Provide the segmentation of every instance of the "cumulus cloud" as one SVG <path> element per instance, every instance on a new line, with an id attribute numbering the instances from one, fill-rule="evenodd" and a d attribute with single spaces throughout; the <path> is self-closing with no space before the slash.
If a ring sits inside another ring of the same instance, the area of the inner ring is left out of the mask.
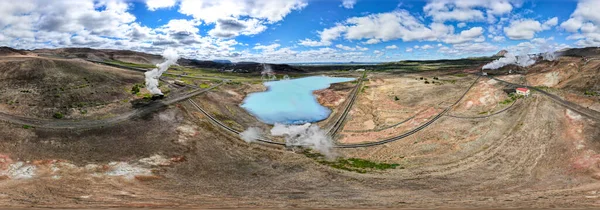
<path id="1" fill-rule="evenodd" d="M 479 27 L 475 27 L 470 29 L 461 31 L 459 34 L 454 35 L 454 34 L 450 35 L 443 39 L 444 42 L 450 44 L 456 44 L 463 43 L 471 41 L 475 41 L 480 42 L 484 41 L 485 39 L 483 36 L 483 28 Z"/>
<path id="2" fill-rule="evenodd" d="M 342 0 L 342 4 L 341 6 L 347 9 L 351 9 L 353 8 L 357 1 L 358 0 Z"/>
<path id="3" fill-rule="evenodd" d="M 242 17 L 248 17 L 266 21 L 272 23 L 280 21 L 292 11 L 304 8 L 308 4 L 303 0 L 221 0 L 217 1 L 211 0 L 181 0 L 179 12 L 186 15 L 190 15 L 197 19 L 210 23 L 214 23 L 221 19 L 229 19 L 231 18 L 238 19 Z"/>
<path id="4" fill-rule="evenodd" d="M 596 12 L 597 8 L 600 8 L 600 1 L 592 0 L 582 0 L 579 1 L 575 10 L 570 16 L 568 20 L 560 24 L 560 27 L 564 29 L 569 32 L 574 33 L 567 39 L 573 39 L 578 40 L 575 44 L 582 47 L 589 46 L 600 46 L 600 30 L 598 26 L 600 23 L 600 13 Z"/>
<path id="5" fill-rule="evenodd" d="M 390 45 L 385 47 L 387 49 L 395 49 L 399 48 L 395 45 Z"/>
<path id="6" fill-rule="evenodd" d="M 436 1 L 431 1 L 426 4 L 423 9 L 426 15 L 430 17 L 436 22 L 455 21 L 462 21 L 466 22 L 473 21 L 480 21 L 487 20 L 490 22 L 495 22 L 495 16 L 507 14 L 511 12 L 516 5 L 517 7 L 516 1 L 506 0 L 434 0 Z"/>
<path id="7" fill-rule="evenodd" d="M 553 18 L 542 24 L 538 21 L 531 19 L 522 19 L 516 20 L 511 22 L 509 26 L 504 28 L 505 35 L 511 39 L 516 40 L 532 39 L 538 31 L 539 32 L 550 29 L 553 23 L 555 26 L 557 23 L 557 19 Z"/>
<path id="8" fill-rule="evenodd" d="M 463 28 L 467 26 L 467 24 L 463 22 L 459 23 L 457 25 L 458 28 Z"/>
<path id="9" fill-rule="evenodd" d="M 174 7 L 177 1 L 175 0 L 146 0 L 146 3 L 148 10 L 153 11 L 158 10 L 156 9 L 169 8 Z"/>
<path id="10" fill-rule="evenodd" d="M 241 34 L 244 35 L 253 35 L 258 34 L 262 32 L 268 28 L 260 23 L 262 22 L 257 19 L 240 20 L 232 19 L 218 19 L 215 28 L 209 31 L 209 35 L 212 36 L 222 38 L 230 38 L 238 36 Z"/>

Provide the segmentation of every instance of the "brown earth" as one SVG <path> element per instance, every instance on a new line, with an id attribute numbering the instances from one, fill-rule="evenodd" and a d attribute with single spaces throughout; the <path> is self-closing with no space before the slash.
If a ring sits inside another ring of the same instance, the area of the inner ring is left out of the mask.
<path id="1" fill-rule="evenodd" d="M 333 150 L 341 157 L 357 157 L 373 161 L 399 164 L 398 168 L 360 174 L 323 165 L 301 154 L 282 148 L 246 143 L 211 124 L 206 117 L 187 102 L 182 102 L 147 115 L 112 126 L 77 130 L 57 130 L 38 128 L 25 128 L 19 125 L 0 122 L 0 207 L 157 207 L 178 207 L 321 208 L 370 208 L 379 207 L 402 208 L 597 208 L 600 204 L 600 142 L 600 127 L 598 123 L 560 106 L 545 96 L 534 92 L 530 97 L 522 99 L 506 112 L 488 118 L 474 119 L 459 119 L 445 116 L 416 134 L 389 144 L 366 148 Z M 453 75 L 446 72 L 400 73 L 377 73 L 371 73 L 353 108 L 338 141 L 347 143 L 371 141 L 400 134 L 423 123 L 456 101 L 474 81 L 474 76 Z M 231 83 L 194 98 L 196 102 L 221 121 L 240 130 L 254 125 L 268 131 L 270 126 L 264 125 L 238 106 L 248 93 L 264 90 L 264 85 L 249 83 Z M 451 113 L 476 116 L 481 111 L 502 109 L 498 102 L 506 99 L 505 85 L 481 78 Z M 352 83 L 343 83 L 316 93 L 319 101 L 332 104 L 333 116 L 319 124 L 326 128 L 340 111 L 352 87 Z M 59 72 L 64 81 L 79 81 L 81 70 L 54 59 L 40 59 L 35 67 L 46 65 L 42 72 Z M 16 59 L 4 70 L 19 78 L 37 77 L 36 71 Z M 130 75 L 110 69 L 96 69 L 93 75 L 98 79 L 117 74 L 122 80 L 139 78 L 138 74 Z M 376 129 L 392 125 L 414 116 L 403 125 L 380 131 L 360 133 L 350 131 L 356 129 Z M 500 78 L 524 83 L 528 76 L 511 75 Z M 77 66 L 93 65 L 79 60 Z M 421 77 L 436 84 L 425 84 Z M 99 86 L 103 91 L 112 87 Z"/>

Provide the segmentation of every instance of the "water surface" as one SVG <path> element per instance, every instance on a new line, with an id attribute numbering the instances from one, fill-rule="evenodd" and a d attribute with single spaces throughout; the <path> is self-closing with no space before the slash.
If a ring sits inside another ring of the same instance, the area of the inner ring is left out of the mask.
<path id="1" fill-rule="evenodd" d="M 328 88 L 333 83 L 346 82 L 356 80 L 353 78 L 347 78 L 320 76 L 312 76 L 297 79 L 266 82 L 263 84 L 269 89 L 266 91 L 249 94 L 244 100 L 241 106 L 261 121 L 268 124 L 282 123 L 285 124 L 299 124 L 317 122 L 325 119 L 330 115 L 331 110 L 319 104 L 312 91 Z"/>

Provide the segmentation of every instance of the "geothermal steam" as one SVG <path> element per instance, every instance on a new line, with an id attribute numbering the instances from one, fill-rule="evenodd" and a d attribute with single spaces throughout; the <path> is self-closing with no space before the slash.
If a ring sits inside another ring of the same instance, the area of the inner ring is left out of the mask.
<path id="1" fill-rule="evenodd" d="M 510 53 L 505 53 L 504 57 L 487 64 L 482 67 L 482 69 L 498 69 L 511 64 L 517 65 L 523 67 L 527 67 L 532 65 L 536 63 L 535 56 L 524 54 L 518 55 L 516 56 Z M 542 60 L 552 61 L 556 60 L 559 56 L 559 54 L 555 52 L 546 52 L 541 54 Z"/>
<path id="2" fill-rule="evenodd" d="M 256 127 L 249 127 L 248 129 L 244 131 L 239 134 L 241 138 L 245 141 L 249 143 L 255 142 L 258 139 L 262 137 L 263 133 L 261 129 Z"/>
<path id="3" fill-rule="evenodd" d="M 161 91 L 158 87 L 159 83 L 159 79 L 162 74 L 172 65 L 176 63 L 179 58 L 179 56 L 176 50 L 171 48 L 169 48 L 164 51 L 162 55 L 165 60 L 163 63 L 157 64 L 157 68 L 153 69 L 150 71 L 145 72 L 145 74 L 146 88 L 153 94 L 158 94 L 162 95 Z"/>
<path id="4" fill-rule="evenodd" d="M 262 77 L 261 75 L 262 80 L 276 80 L 277 78 L 274 72 L 269 64 L 264 64 L 263 62 L 263 71 L 261 73 Z"/>
<path id="5" fill-rule="evenodd" d="M 333 145 L 332 139 L 322 130 L 318 126 L 307 123 L 303 125 L 287 125 L 276 123 L 271 130 L 271 136 L 284 136 L 287 146 L 298 146 L 307 147 L 317 151 L 325 155 L 330 158 L 335 157 L 332 151 Z M 256 127 L 251 127 L 241 133 L 240 132 L 240 137 L 245 141 L 249 143 L 254 142 L 263 136 L 263 131 Z"/>
<path id="6" fill-rule="evenodd" d="M 482 67 L 482 69 L 498 69 L 502 67 L 507 65 L 514 64 L 519 66 L 526 67 L 534 64 L 536 60 L 532 59 L 528 54 L 520 55 L 516 56 L 510 53 L 505 53 L 504 57 L 487 64 Z"/>
<path id="7" fill-rule="evenodd" d="M 315 150 L 329 157 L 333 157 L 333 154 L 331 150 L 333 148 L 333 144 L 332 140 L 326 133 L 326 132 L 320 129 L 319 126 L 308 123 L 301 125 L 289 125 L 279 124 L 277 122 L 271 130 L 271 135 L 276 136 L 281 136 L 285 137 L 286 145 L 293 146 L 305 146 Z"/>

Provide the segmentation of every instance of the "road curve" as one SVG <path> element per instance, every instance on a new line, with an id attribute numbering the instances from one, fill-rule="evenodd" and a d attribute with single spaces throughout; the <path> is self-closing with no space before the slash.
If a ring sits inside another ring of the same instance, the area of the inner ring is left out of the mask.
<path id="1" fill-rule="evenodd" d="M 397 136 L 382 140 L 374 142 L 370 142 L 354 144 L 339 144 L 339 143 L 334 146 L 337 148 L 353 148 L 368 147 L 386 144 L 405 138 L 427 127 L 439 119 L 457 104 L 461 101 L 470 90 L 477 82 L 481 78 L 478 76 L 468 88 L 454 104 L 452 104 L 430 120 L 416 128 L 412 130 Z"/>
<path id="2" fill-rule="evenodd" d="M 494 113 L 482 116 L 458 116 L 454 115 L 446 114 L 447 117 L 457 118 L 464 119 L 479 119 L 491 117 L 505 112 L 507 111 L 517 103 L 517 100 L 515 100 L 511 105 L 501 110 Z"/>
<path id="3" fill-rule="evenodd" d="M 522 87 L 526 87 L 541 93 L 547 96 L 551 99 L 556 102 L 560 105 L 573 111 L 583 116 L 585 116 L 592 119 L 600 121 L 600 112 L 590 109 L 589 109 L 577 104 L 563 99 L 558 96 L 549 93 L 536 87 L 524 85 L 513 83 L 507 81 L 501 80 L 492 76 L 487 76 L 494 80 L 508 84 L 509 84 Z"/>

